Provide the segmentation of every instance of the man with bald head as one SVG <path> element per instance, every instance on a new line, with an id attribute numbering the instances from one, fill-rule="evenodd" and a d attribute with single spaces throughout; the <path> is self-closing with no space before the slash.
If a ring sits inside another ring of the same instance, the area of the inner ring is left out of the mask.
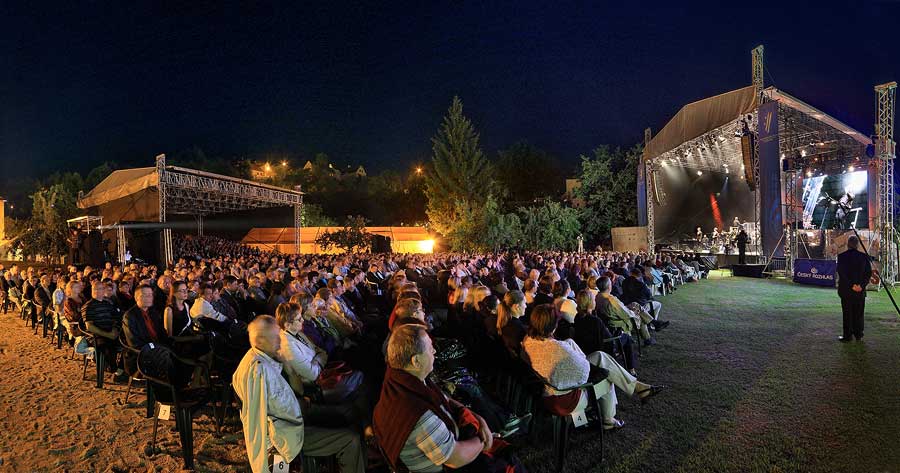
<path id="1" fill-rule="evenodd" d="M 115 368 L 116 374 L 115 381 L 120 382 L 127 379 L 123 369 L 117 363 L 117 354 L 121 349 L 118 339 L 122 323 L 122 316 L 117 307 L 108 300 L 108 289 L 106 283 L 99 280 L 94 280 L 91 285 L 91 299 L 82 306 L 81 312 L 87 331 L 93 334 L 97 350 L 103 353 L 105 362 L 110 369 Z"/>
<path id="2" fill-rule="evenodd" d="M 299 402 L 282 373 L 282 364 L 278 353 L 281 343 L 279 327 L 273 317 L 266 315 L 256 317 L 248 326 L 251 348 L 244 356 L 233 376 L 233 388 L 242 402 L 241 418 L 249 460 L 254 473 L 268 472 L 276 455 L 281 457 L 285 463 L 294 463 L 294 469 L 300 471 L 300 453 L 311 456 L 325 456 L 336 455 L 342 472 L 360 473 L 365 472 L 365 461 L 359 435 L 348 429 L 331 429 L 305 425 L 302 410 L 308 407 L 308 401 Z"/>

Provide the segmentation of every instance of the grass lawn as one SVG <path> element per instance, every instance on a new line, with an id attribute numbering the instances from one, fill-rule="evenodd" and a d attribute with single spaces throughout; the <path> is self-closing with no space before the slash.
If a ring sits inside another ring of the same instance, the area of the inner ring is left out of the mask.
<path id="1" fill-rule="evenodd" d="M 676 293 L 659 299 L 663 304 L 662 318 L 673 321 L 669 328 L 658 335 L 658 345 L 645 349 L 638 372 L 640 380 L 671 387 L 644 407 L 619 395 L 619 417 L 628 424 L 621 430 L 605 436 L 605 462 L 600 462 L 598 432 L 579 429 L 571 436 L 566 471 L 664 472 L 900 472 L 900 322 L 885 292 L 868 294 L 865 341 L 841 344 L 835 339 L 841 332 L 840 304 L 835 290 L 793 284 L 788 281 L 722 277 L 682 286 Z M 552 472 L 549 430 L 541 438 L 544 445 L 523 447 L 519 454 L 530 471 Z"/>

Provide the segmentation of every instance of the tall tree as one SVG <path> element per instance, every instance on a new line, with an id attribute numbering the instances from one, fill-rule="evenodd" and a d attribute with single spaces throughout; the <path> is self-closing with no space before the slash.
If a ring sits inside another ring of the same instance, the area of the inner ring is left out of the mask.
<path id="1" fill-rule="evenodd" d="M 460 213 L 482 206 L 490 196 L 495 195 L 496 189 L 491 164 L 485 157 L 479 146 L 479 137 L 470 120 L 463 115 L 463 103 L 455 96 L 437 134 L 432 139 L 433 151 L 432 166 L 426 177 L 427 214 L 432 228 L 443 235 L 449 235 L 454 226 L 462 223 Z"/>
<path id="2" fill-rule="evenodd" d="M 560 194 L 564 186 L 564 179 L 562 170 L 557 159 L 544 151 L 524 142 L 519 142 L 506 149 L 499 152 L 496 167 L 496 177 L 499 186 L 505 190 L 509 201 L 519 205 L 531 205 L 535 199 L 546 197 L 554 197 Z"/>

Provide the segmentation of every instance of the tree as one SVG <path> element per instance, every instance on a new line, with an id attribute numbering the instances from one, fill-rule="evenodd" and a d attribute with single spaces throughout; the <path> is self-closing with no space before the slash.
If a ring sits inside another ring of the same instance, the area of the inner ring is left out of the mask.
<path id="1" fill-rule="evenodd" d="M 334 226 L 338 223 L 332 218 L 325 214 L 321 206 L 313 203 L 304 203 L 302 207 L 302 212 L 301 216 L 302 220 L 302 226 L 307 227 L 325 227 Z"/>
<path id="2" fill-rule="evenodd" d="M 75 204 L 76 197 L 72 190 L 67 188 L 65 183 L 58 183 L 46 188 L 42 188 L 32 195 L 33 205 L 32 216 L 27 222 L 21 236 L 12 246 L 16 249 L 20 249 L 25 257 L 41 256 L 50 259 L 57 259 L 68 253 L 66 220 L 73 217 L 77 208 Z"/>
<path id="3" fill-rule="evenodd" d="M 347 253 L 367 251 L 371 246 L 373 235 L 367 232 L 366 228 L 367 222 L 365 218 L 360 216 L 349 216 L 347 219 L 343 228 L 333 232 L 326 232 L 320 235 L 316 240 L 316 244 L 326 251 L 336 247 L 342 249 Z"/>
<path id="4" fill-rule="evenodd" d="M 619 226 L 635 226 L 637 221 L 636 180 L 637 167 L 640 161 L 641 147 L 636 146 L 626 151 L 617 148 L 613 151 L 607 146 L 600 146 L 594 150 L 593 157 L 581 156 L 581 165 L 580 186 L 574 190 L 575 197 L 583 201 L 584 205 L 580 212 L 581 222 L 589 238 L 595 241 L 609 239 L 611 228 Z"/>
<path id="5" fill-rule="evenodd" d="M 530 207 L 520 207 L 519 212 L 522 216 L 522 241 L 524 246 L 529 249 L 542 251 L 547 250 L 574 250 L 577 245 L 576 239 L 581 232 L 581 225 L 579 221 L 579 212 L 575 209 L 564 206 L 557 202 L 549 201 L 542 205 Z"/>
<path id="6" fill-rule="evenodd" d="M 508 213 L 502 213 L 495 199 L 490 198 L 483 207 L 484 217 L 484 222 L 483 239 L 486 249 L 496 251 L 504 247 L 511 247 L 517 244 L 521 239 L 523 234 L 521 221 L 518 215 L 514 212 Z"/>
<path id="7" fill-rule="evenodd" d="M 564 176 L 557 159 L 546 152 L 524 142 L 519 142 L 506 149 L 499 152 L 496 168 L 496 177 L 499 186 L 505 190 L 509 199 L 522 205 L 528 205 L 536 199 L 546 197 L 553 197 L 559 194 L 564 187 Z"/>
<path id="8" fill-rule="evenodd" d="M 489 197 L 495 195 L 496 189 L 492 167 L 479 148 L 479 137 L 472 124 L 463 114 L 463 105 L 459 97 L 455 97 L 437 133 L 432 139 L 433 150 L 432 165 L 426 176 L 425 183 L 428 201 L 426 211 L 431 227 L 436 231 L 446 236 L 450 235 L 456 226 L 464 224 L 461 213 L 469 213 L 486 202 Z"/>

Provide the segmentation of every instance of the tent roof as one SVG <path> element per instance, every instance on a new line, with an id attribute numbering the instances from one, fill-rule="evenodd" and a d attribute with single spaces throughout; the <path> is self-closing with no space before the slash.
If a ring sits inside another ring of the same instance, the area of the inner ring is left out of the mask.
<path id="1" fill-rule="evenodd" d="M 162 173 L 165 190 L 165 214 L 176 214 L 204 215 L 268 207 L 300 205 L 303 193 L 298 190 L 291 190 L 242 179 L 174 166 L 165 166 Z M 158 197 L 136 196 L 140 192 L 151 189 L 158 189 L 160 185 L 160 174 L 157 167 L 147 167 L 115 171 L 87 194 L 80 197 L 78 201 L 78 207 L 84 209 L 100 206 L 127 197 L 133 196 L 143 202 L 150 202 L 146 199 L 158 199 Z"/>
<path id="2" fill-rule="evenodd" d="M 657 157 L 671 150 L 688 141 L 729 123 L 741 116 L 755 110 L 757 106 L 757 99 L 753 85 L 687 104 L 654 136 L 644 150 L 644 157 L 649 160 Z"/>
<path id="3" fill-rule="evenodd" d="M 133 194 L 150 187 L 156 187 L 158 183 L 158 178 L 155 167 L 144 167 L 112 171 L 112 173 L 89 192 L 78 200 L 78 207 L 83 209 L 100 205 Z"/>

